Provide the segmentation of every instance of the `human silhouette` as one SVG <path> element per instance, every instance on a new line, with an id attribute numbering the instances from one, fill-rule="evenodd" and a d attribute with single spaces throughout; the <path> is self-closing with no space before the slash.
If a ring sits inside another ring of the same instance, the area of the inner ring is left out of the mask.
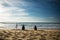
<path id="1" fill-rule="evenodd" d="M 37 26 L 35 24 L 34 29 L 35 30 L 37 30 Z"/>
<path id="2" fill-rule="evenodd" d="M 25 30 L 25 25 L 22 25 L 22 30 Z"/>
<path id="3" fill-rule="evenodd" d="M 15 28 L 17 29 L 18 26 L 17 23 Z"/>

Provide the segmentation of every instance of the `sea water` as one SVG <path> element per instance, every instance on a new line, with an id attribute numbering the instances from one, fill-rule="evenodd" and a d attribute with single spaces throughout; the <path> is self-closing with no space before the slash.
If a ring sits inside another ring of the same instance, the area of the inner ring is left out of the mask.
<path id="1" fill-rule="evenodd" d="M 52 23 L 40 22 L 21 22 L 17 23 L 0 23 L 0 28 L 5 29 L 15 29 L 17 24 L 17 29 L 22 29 L 22 25 L 26 26 L 25 27 L 25 29 L 29 30 L 32 29 L 30 30 L 34 29 L 35 24 L 37 27 L 37 29 L 60 29 L 60 23 Z"/>

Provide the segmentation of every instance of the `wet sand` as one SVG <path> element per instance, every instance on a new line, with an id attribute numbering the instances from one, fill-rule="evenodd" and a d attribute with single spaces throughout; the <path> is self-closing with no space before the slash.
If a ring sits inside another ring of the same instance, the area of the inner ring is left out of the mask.
<path id="1" fill-rule="evenodd" d="M 24 30 L 16 29 L 18 30 L 14 29 L 10 29 L 12 30 L 0 30 L 0 40 L 60 40 L 60 30 Z"/>

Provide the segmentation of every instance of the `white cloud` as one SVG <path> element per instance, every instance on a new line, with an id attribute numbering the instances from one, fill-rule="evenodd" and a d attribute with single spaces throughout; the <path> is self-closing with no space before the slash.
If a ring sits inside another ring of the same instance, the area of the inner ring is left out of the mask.
<path id="1" fill-rule="evenodd" d="M 4 2 L 11 6 L 17 6 L 22 5 L 23 6 L 27 6 L 27 4 L 25 3 L 28 3 L 23 0 L 4 0 Z"/>
<path id="2" fill-rule="evenodd" d="M 0 22 L 2 22 L 9 21 L 7 22 L 11 21 L 16 22 L 16 21 L 20 21 L 20 19 L 22 20 L 21 21 L 25 18 L 21 18 L 23 17 L 28 15 L 30 14 L 26 13 L 26 10 L 22 8 L 14 7 L 16 6 L 7 0 L 0 0 Z M 2 4 L 6 3 L 10 5 L 12 7 L 6 7 Z M 19 17 L 15 17 L 17 16 L 21 16 Z M 20 18 L 18 19 L 16 18 Z M 17 13 L 14 13 L 15 12 Z"/>
<path id="3" fill-rule="evenodd" d="M 51 17 L 49 18 L 44 18 L 32 17 L 29 15 L 30 14 L 26 12 L 26 9 L 20 8 L 15 5 L 19 4 L 23 4 L 21 5 L 25 6 L 27 5 L 24 5 L 24 1 L 20 0 L 22 1 L 15 2 L 18 0 L 15 1 L 11 0 L 0 0 L 0 22 L 46 22 L 57 21 L 55 19 Z M 12 7 L 6 7 L 2 4 L 6 3 Z M 53 21 L 53 19 L 54 19 L 54 20 Z"/>
<path id="4" fill-rule="evenodd" d="M 10 21 L 10 20 L 15 20 L 11 18 L 14 17 L 14 15 L 21 16 L 23 17 L 23 16 L 29 15 L 28 13 L 25 12 L 25 9 L 19 8 L 14 6 L 14 4 L 11 4 L 11 2 L 8 2 L 8 0 L 0 0 L 0 21 Z M 6 7 L 3 4 L 6 3 L 12 6 L 12 7 Z M 16 11 L 17 13 L 14 14 L 14 12 L 13 11 Z M 13 5 L 13 6 L 12 5 Z M 19 13 L 18 13 L 19 12 Z M 15 18 L 16 18 L 16 17 Z"/>

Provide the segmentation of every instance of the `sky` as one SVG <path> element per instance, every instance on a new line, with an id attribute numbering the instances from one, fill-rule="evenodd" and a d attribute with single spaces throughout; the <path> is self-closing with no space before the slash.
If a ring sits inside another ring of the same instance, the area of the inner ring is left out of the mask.
<path id="1" fill-rule="evenodd" d="M 0 22 L 60 22 L 60 0 L 0 0 Z"/>

